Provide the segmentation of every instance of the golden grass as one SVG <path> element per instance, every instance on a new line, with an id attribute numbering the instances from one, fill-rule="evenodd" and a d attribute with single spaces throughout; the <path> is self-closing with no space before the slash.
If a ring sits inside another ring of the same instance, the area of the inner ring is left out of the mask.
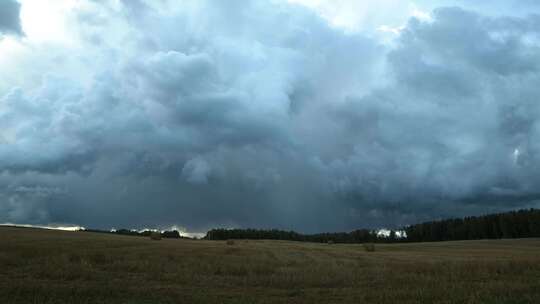
<path id="1" fill-rule="evenodd" d="M 226 241 L 195 241 L 179 239 L 166 239 L 156 242 L 146 238 L 77 232 L 68 232 L 2 227 L 0 231 L 0 303 L 148 303 L 393 303 L 540 303 L 540 240 L 536 239 L 400 244 L 376 244 L 376 252 L 367 252 L 362 245 L 316 244 L 281 241 L 236 241 L 234 246 L 228 246 Z"/>

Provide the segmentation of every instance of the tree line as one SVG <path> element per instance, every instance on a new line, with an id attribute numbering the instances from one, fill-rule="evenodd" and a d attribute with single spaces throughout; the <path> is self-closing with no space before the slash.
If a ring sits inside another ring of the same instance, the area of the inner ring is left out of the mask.
<path id="1" fill-rule="evenodd" d="M 450 219 L 438 221 L 433 221 L 409 226 L 404 228 L 407 235 L 407 241 L 414 242 L 444 241 L 457 240 L 493 239 L 510 238 L 517 238 L 540 237 L 540 210 L 536 209 L 529 209 L 488 215 L 467 217 L 459 219 Z"/>
<path id="2" fill-rule="evenodd" d="M 349 232 L 328 233 L 310 234 L 302 234 L 292 231 L 285 231 L 274 229 L 269 230 L 257 229 L 213 229 L 208 231 L 204 239 L 211 240 L 245 239 L 262 240 L 282 240 L 308 242 L 326 243 L 330 242 L 337 243 L 355 243 L 388 242 L 395 242 L 400 240 L 396 235 L 396 231 L 392 231 L 387 235 L 380 234 L 375 230 L 362 229 Z"/>
<path id="3" fill-rule="evenodd" d="M 307 234 L 302 234 L 292 231 L 285 231 L 274 229 L 267 230 L 261 229 L 211 229 L 203 239 L 209 240 L 248 239 L 261 240 L 282 240 L 325 243 L 329 242 L 340 243 L 370 243 L 419 242 L 488 239 L 515 238 L 540 237 L 540 209 L 529 209 L 495 214 L 426 222 L 407 226 L 397 230 L 391 230 L 383 235 L 377 230 L 361 229 L 350 232 Z"/>

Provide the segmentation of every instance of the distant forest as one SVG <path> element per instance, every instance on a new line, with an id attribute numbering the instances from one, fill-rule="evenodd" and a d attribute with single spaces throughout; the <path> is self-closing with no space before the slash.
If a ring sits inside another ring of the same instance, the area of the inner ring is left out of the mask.
<path id="1" fill-rule="evenodd" d="M 407 235 L 407 241 L 415 242 L 438 241 L 461 240 L 493 239 L 510 238 L 517 238 L 540 237 L 540 209 L 530 209 L 473 217 L 468 217 L 461 219 L 452 219 L 428 222 L 409 226 L 404 228 Z"/>
<path id="2" fill-rule="evenodd" d="M 360 229 L 350 232 L 311 234 L 300 234 L 292 231 L 245 229 L 214 229 L 208 232 L 204 239 L 215 240 L 240 239 L 263 239 L 317 242 L 352 243 L 383 242 L 420 242 L 489 239 L 514 238 L 540 237 L 540 209 L 529 209 L 489 215 L 468 217 L 460 219 L 451 219 L 427 222 L 408 226 L 397 230 L 392 230 L 386 234 L 382 234 L 375 230 Z M 405 232 L 401 238 L 401 232 Z"/>
<path id="3" fill-rule="evenodd" d="M 405 242 L 425 242 L 459 240 L 515 238 L 540 237 L 540 209 L 529 209 L 503 213 L 427 222 L 408 226 L 395 230 L 391 230 L 384 234 L 377 230 L 362 229 L 348 232 L 309 234 L 301 234 L 293 231 L 252 229 L 211 229 L 203 239 L 212 240 L 246 239 L 261 240 L 281 240 L 324 243 L 382 243 Z M 87 229 L 83 231 L 136 236 L 151 236 L 152 230 L 141 231 L 123 229 L 108 231 L 92 229 Z M 183 238 L 177 230 L 159 232 L 162 238 Z"/>

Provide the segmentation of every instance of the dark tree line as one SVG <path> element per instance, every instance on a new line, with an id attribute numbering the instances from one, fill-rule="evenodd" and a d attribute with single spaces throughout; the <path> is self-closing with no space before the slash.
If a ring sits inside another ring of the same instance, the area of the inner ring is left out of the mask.
<path id="1" fill-rule="evenodd" d="M 377 231 L 364 229 L 350 232 L 329 233 L 311 234 L 302 234 L 292 231 L 285 231 L 273 229 L 269 230 L 255 229 L 214 229 L 207 232 L 205 239 L 212 240 L 244 239 L 263 240 L 283 240 L 307 242 L 328 243 L 326 242 L 343 243 L 355 243 L 378 242 L 385 242 L 396 241 L 395 232 L 390 234 L 388 237 L 377 235 Z"/>
<path id="2" fill-rule="evenodd" d="M 242 239 L 252 239 L 283 240 L 324 243 L 330 242 L 339 243 L 411 242 L 447 241 L 454 240 L 466 240 L 512 238 L 540 237 L 540 209 L 529 209 L 489 215 L 427 222 L 408 226 L 396 231 L 392 230 L 388 235 L 379 235 L 376 230 L 361 229 L 350 232 L 312 234 L 300 234 L 293 231 L 249 229 L 213 229 L 208 232 L 204 239 L 213 240 Z M 399 238 L 397 231 L 404 231 L 405 235 Z"/>
<path id="3" fill-rule="evenodd" d="M 407 241 L 415 242 L 438 241 L 461 240 L 516 238 L 540 237 L 540 210 L 536 209 L 529 209 L 488 215 L 428 222 L 409 226 L 404 228 L 407 235 Z"/>

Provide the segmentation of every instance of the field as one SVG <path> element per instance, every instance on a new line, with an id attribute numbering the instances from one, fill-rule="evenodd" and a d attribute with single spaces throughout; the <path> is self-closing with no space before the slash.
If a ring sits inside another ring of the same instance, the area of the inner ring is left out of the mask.
<path id="1" fill-rule="evenodd" d="M 146 238 L 78 232 L 68 232 L 21 228 L 0 227 L 0 303 L 124 303 L 128 304 L 175 303 L 506 303 L 540 303 L 540 239 L 530 239 L 375 245 L 376 252 L 366 252 L 362 245 L 316 244 L 275 241 L 236 240 L 233 246 L 223 241 L 199 241 L 172 239 L 154 241 Z"/>

